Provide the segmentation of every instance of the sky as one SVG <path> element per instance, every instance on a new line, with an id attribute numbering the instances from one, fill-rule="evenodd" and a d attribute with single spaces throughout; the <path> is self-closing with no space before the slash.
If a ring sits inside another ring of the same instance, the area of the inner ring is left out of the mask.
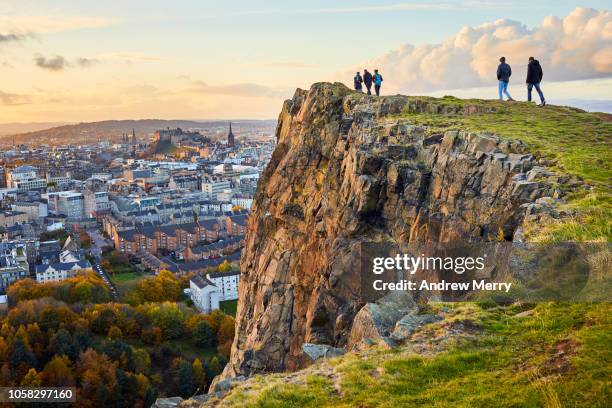
<path id="1" fill-rule="evenodd" d="M 0 123 L 25 122 L 65 122 L 149 118 L 176 119 L 276 118 L 283 100 L 291 97 L 297 87 L 307 88 L 316 81 L 339 80 L 350 86 L 356 69 L 379 67 L 385 78 L 383 92 L 489 98 L 496 98 L 495 70 L 500 53 L 507 57 L 515 73 L 509 90 L 516 99 L 525 99 L 524 73 L 527 57 L 533 54 L 542 62 L 545 74 L 543 86 L 548 102 L 569 103 L 606 110 L 612 105 L 612 17 L 608 1 L 595 0 L 585 3 L 546 0 L 530 1 L 445 0 L 416 2 L 359 0 L 347 1 L 234 0 L 225 2 L 202 0 L 113 0 L 97 1 L 56 0 L 52 1 L 0 0 Z"/>

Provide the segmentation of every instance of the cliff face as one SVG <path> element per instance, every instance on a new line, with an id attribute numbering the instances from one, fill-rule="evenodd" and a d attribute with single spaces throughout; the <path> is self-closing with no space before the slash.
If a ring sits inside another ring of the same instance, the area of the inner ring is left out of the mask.
<path id="1" fill-rule="evenodd" d="M 375 98 L 353 92 L 341 84 L 318 83 L 308 91 L 298 90 L 292 100 L 286 101 L 279 117 L 276 150 L 260 181 L 248 228 L 246 247 L 243 255 L 236 332 L 230 361 L 221 377 L 226 378 L 262 371 L 294 370 L 303 365 L 302 344 L 306 342 L 342 347 L 346 345 L 354 317 L 364 304 L 360 296 L 358 259 L 360 241 L 423 242 L 468 242 L 503 238 L 510 240 L 516 237 L 526 216 L 533 216 L 533 202 L 539 197 L 551 195 L 550 187 L 537 179 L 541 171 L 520 142 L 501 141 L 494 136 L 457 131 L 436 134 L 423 127 L 412 126 L 405 115 L 411 112 L 468 115 L 480 108 L 467 106 L 441 106 L 429 101 L 401 96 Z"/>

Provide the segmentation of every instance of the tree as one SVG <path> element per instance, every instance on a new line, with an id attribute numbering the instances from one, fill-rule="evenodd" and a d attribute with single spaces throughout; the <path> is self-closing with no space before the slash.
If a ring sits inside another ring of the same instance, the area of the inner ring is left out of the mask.
<path id="1" fill-rule="evenodd" d="M 214 347 L 215 343 L 215 337 L 212 329 L 208 323 L 204 321 L 200 321 L 196 326 L 192 335 L 195 344 L 200 347 L 207 348 Z"/>
<path id="2" fill-rule="evenodd" d="M 48 349 L 51 354 L 64 355 L 68 357 L 69 359 L 74 360 L 76 359 L 80 350 L 75 346 L 74 342 L 72 337 L 68 331 L 64 329 L 60 329 L 51 339 L 49 343 Z"/>
<path id="3" fill-rule="evenodd" d="M 221 364 L 218 357 L 216 356 L 215 356 L 211 359 L 210 363 L 210 367 L 212 372 L 216 375 L 220 373 L 222 369 Z"/>
<path id="4" fill-rule="evenodd" d="M 138 373 L 145 374 L 149 371 L 151 364 L 151 359 L 149 353 L 144 349 L 138 348 L 134 348 L 133 351 L 134 370 Z"/>
<path id="5" fill-rule="evenodd" d="M 193 372 L 193 368 L 191 364 L 180 357 L 175 363 L 174 378 L 175 383 L 180 396 L 184 398 L 191 396 L 195 391 L 194 379 Z"/>
<path id="6" fill-rule="evenodd" d="M 219 272 L 224 273 L 231 271 L 231 265 L 230 263 L 226 258 L 218 267 Z"/>
<path id="7" fill-rule="evenodd" d="M 44 383 L 49 386 L 63 387 L 75 385 L 74 375 L 71 366 L 70 360 L 66 356 L 62 355 L 61 356 L 55 355 L 45 366 L 42 372 L 42 378 Z"/>
<path id="8" fill-rule="evenodd" d="M 195 386 L 200 390 L 205 390 L 206 386 L 206 375 L 201 361 L 199 358 L 195 358 L 192 364 L 193 376 L 193 381 Z"/>
<path id="9" fill-rule="evenodd" d="M 82 232 L 79 234 L 79 238 L 80 242 L 82 248 L 87 249 L 91 248 L 92 242 L 90 237 L 86 232 Z"/>
<path id="10" fill-rule="evenodd" d="M 113 325 L 109 330 L 107 336 L 110 339 L 115 340 L 119 340 L 123 338 L 123 334 L 120 328 L 115 325 Z"/>
<path id="11" fill-rule="evenodd" d="M 27 367 L 34 367 L 37 365 L 37 361 L 30 349 L 26 346 L 21 338 L 15 337 L 13 341 L 13 345 L 12 350 L 10 355 L 10 359 L 11 365 L 13 369 L 17 369 L 22 363 Z"/>
<path id="12" fill-rule="evenodd" d="M 42 383 L 42 379 L 40 374 L 37 372 L 35 368 L 30 368 L 30 369 L 23 378 L 20 384 L 21 387 L 40 387 Z"/>

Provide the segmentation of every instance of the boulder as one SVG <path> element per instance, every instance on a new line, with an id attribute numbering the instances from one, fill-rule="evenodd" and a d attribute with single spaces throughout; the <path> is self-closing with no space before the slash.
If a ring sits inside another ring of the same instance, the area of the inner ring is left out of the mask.
<path id="1" fill-rule="evenodd" d="M 395 325 L 403 316 L 412 312 L 414 313 L 418 310 L 417 306 L 412 297 L 408 292 L 402 291 L 393 291 L 382 298 L 375 303 L 368 303 L 359 311 L 355 317 L 349 338 L 349 347 L 355 347 L 363 342 L 364 339 L 368 339 L 376 343 L 379 343 L 389 336 Z"/>
<path id="2" fill-rule="evenodd" d="M 408 338 L 419 328 L 427 324 L 442 320 L 442 317 L 434 314 L 425 314 L 421 315 L 413 314 L 408 314 L 402 318 L 397 322 L 393 331 L 390 336 L 393 340 L 402 341 Z"/>
<path id="3" fill-rule="evenodd" d="M 333 347 L 329 345 L 322 344 L 304 343 L 302 346 L 302 350 L 307 357 L 314 362 L 322 358 L 333 358 L 338 357 L 346 353 L 346 349 Z"/>
<path id="4" fill-rule="evenodd" d="M 152 408 L 173 408 L 177 407 L 184 401 L 183 398 L 179 397 L 172 397 L 168 398 L 158 398 L 155 402 L 151 407 Z"/>

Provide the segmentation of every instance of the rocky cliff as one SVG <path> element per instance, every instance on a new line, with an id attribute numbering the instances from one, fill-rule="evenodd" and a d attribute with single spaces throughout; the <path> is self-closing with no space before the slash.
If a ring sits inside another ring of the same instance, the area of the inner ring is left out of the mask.
<path id="1" fill-rule="evenodd" d="M 541 177 L 546 174 L 521 142 L 503 140 L 491 134 L 480 134 L 459 130 L 441 132 L 412 124 L 406 116 L 412 112 L 462 116 L 483 113 L 481 106 L 440 104 L 433 100 L 401 96 L 373 97 L 353 92 L 341 84 L 317 83 L 309 91 L 297 90 L 293 98 L 285 102 L 280 115 L 276 135 L 278 144 L 259 184 L 248 227 L 246 247 L 241 262 L 242 271 L 235 337 L 230 360 L 221 379 L 269 371 L 293 370 L 305 365 L 303 343 L 345 347 L 349 339 L 354 318 L 365 304 L 360 295 L 359 242 L 469 242 L 519 238 L 526 216 L 533 220 L 549 214 L 540 210 L 547 200 L 534 204 L 540 197 L 560 195 Z"/>

